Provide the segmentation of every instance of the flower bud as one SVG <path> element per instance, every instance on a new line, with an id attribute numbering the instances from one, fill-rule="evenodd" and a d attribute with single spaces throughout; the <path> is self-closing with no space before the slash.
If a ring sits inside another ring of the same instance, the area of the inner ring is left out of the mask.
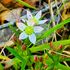
<path id="1" fill-rule="evenodd" d="M 52 40 L 49 44 L 51 49 L 52 47 L 53 49 L 53 45 Z"/>
<path id="2" fill-rule="evenodd" d="M 59 45 L 59 49 L 62 49 L 64 47 L 61 45 Z"/>
<path id="3" fill-rule="evenodd" d="M 17 39 L 17 37 L 15 36 L 12 37 L 13 42 L 15 42 Z"/>
<path id="4" fill-rule="evenodd" d="M 26 45 L 24 43 L 22 46 L 22 50 L 26 50 Z"/>
<path id="5" fill-rule="evenodd" d="M 43 60 L 42 56 L 40 56 L 39 61 L 42 62 Z"/>
<path id="6" fill-rule="evenodd" d="M 34 55 L 34 61 L 37 62 L 38 62 L 38 56 L 36 55 Z"/>

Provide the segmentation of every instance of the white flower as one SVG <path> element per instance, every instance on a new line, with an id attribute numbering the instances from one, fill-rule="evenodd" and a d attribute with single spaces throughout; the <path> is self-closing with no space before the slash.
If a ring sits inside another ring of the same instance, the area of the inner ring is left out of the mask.
<path id="1" fill-rule="evenodd" d="M 41 9 L 35 16 L 32 16 L 31 12 L 27 10 L 27 20 L 28 18 L 27 22 L 28 26 L 30 23 L 30 25 L 43 24 L 47 21 L 49 20 L 45 19 L 47 20 L 40 20 L 42 13 Z"/>
<path id="2" fill-rule="evenodd" d="M 20 40 L 25 39 L 28 37 L 31 43 L 32 42 L 34 45 L 36 42 L 36 38 L 35 33 L 39 33 L 44 29 L 40 26 L 33 26 L 29 23 L 26 25 L 21 22 L 17 22 L 16 24 L 17 26 L 22 32 L 19 36 L 19 38 Z"/>
<path id="3" fill-rule="evenodd" d="M 33 25 L 39 24 L 43 24 L 48 20 L 40 20 L 42 12 L 40 11 L 34 16 L 32 16 L 31 12 L 27 11 L 27 19 L 25 21 L 24 17 L 20 18 L 22 19 L 24 23 L 27 22 L 27 25 L 26 25 L 21 22 L 16 22 L 17 27 L 23 32 L 19 35 L 19 38 L 20 40 L 25 39 L 28 37 L 31 43 L 32 42 L 34 45 L 36 42 L 36 35 L 34 34 L 39 33 L 44 29 L 40 26 L 35 26 Z"/>

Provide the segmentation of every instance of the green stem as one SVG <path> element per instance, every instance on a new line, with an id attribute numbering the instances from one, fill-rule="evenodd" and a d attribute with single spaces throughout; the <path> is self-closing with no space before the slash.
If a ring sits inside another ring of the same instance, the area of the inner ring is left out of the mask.
<path id="1" fill-rule="evenodd" d="M 36 10 L 36 8 L 23 1 L 21 0 L 17 0 L 15 1 L 25 6 Z"/>

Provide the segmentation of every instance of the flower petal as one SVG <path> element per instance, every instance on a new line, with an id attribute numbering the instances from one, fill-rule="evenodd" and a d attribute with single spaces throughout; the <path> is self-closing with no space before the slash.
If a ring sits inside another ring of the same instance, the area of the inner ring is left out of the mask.
<path id="1" fill-rule="evenodd" d="M 22 31 L 26 28 L 26 25 L 21 22 L 17 22 L 16 24 L 18 28 Z"/>
<path id="2" fill-rule="evenodd" d="M 27 16 L 28 20 L 31 20 L 33 17 L 30 11 L 27 10 Z"/>
<path id="3" fill-rule="evenodd" d="M 19 18 L 24 22 L 25 22 L 25 19 L 23 15 L 22 17 Z"/>
<path id="4" fill-rule="evenodd" d="M 35 23 L 34 24 L 33 19 L 32 21 L 30 20 L 28 20 L 27 23 L 28 26 L 33 26 Z"/>
<path id="5" fill-rule="evenodd" d="M 36 26 L 35 25 L 34 30 L 35 33 L 39 33 L 44 29 L 40 26 Z"/>
<path id="6" fill-rule="evenodd" d="M 41 20 L 40 19 L 39 24 L 43 24 L 47 21 L 49 20 Z"/>
<path id="7" fill-rule="evenodd" d="M 24 32 L 22 32 L 19 36 L 19 40 L 21 40 L 27 38 L 29 36 Z"/>
<path id="8" fill-rule="evenodd" d="M 36 14 L 35 18 L 37 18 L 39 20 L 40 19 L 42 14 L 41 10 Z"/>
<path id="9" fill-rule="evenodd" d="M 36 38 L 35 34 L 31 34 L 33 35 L 29 35 L 29 39 L 31 43 L 32 42 L 34 45 L 36 42 Z"/>

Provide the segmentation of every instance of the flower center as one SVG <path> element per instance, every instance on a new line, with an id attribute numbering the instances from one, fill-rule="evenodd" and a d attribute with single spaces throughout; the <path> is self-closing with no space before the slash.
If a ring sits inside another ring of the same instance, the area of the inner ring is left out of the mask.
<path id="1" fill-rule="evenodd" d="M 25 28 L 25 32 L 29 35 L 31 35 L 34 31 L 32 26 L 28 26 Z"/>
<path id="2" fill-rule="evenodd" d="M 33 20 L 37 25 L 39 21 L 38 22 L 37 18 L 33 17 Z"/>

